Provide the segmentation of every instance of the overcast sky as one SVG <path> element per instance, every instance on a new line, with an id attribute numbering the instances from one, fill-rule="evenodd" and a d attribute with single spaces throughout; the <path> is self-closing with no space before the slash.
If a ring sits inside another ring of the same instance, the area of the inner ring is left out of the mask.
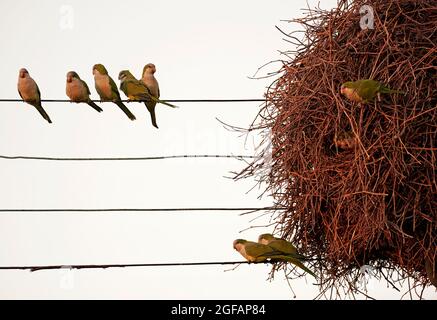
<path id="1" fill-rule="evenodd" d="M 274 79 L 254 80 L 249 79 L 261 65 L 281 57 L 278 51 L 290 48 L 274 25 L 290 31 L 296 26 L 280 21 L 301 15 L 306 2 L 302 0 L 244 1 L 47 1 L 14 1 L 2 0 L 0 4 L 0 37 L 3 43 L 0 53 L 0 98 L 19 98 L 16 87 L 19 68 L 25 67 L 38 83 L 43 99 L 65 99 L 65 80 L 67 71 L 74 70 L 89 84 L 93 98 L 97 99 L 91 69 L 95 63 L 103 63 L 116 81 L 119 70 L 128 69 L 138 78 L 145 63 L 155 62 L 162 99 L 262 98 L 266 88 Z M 240 216 L 231 212 L 164 213 L 1 213 L 0 218 L 0 265 L 27 265 L 238 261 L 242 258 L 232 249 L 232 241 L 237 238 L 256 239 L 258 234 L 272 231 L 272 227 L 258 228 L 238 233 L 247 227 L 268 224 L 268 216 L 252 221 L 257 215 Z M 101 115 L 85 105 L 45 102 L 44 106 L 53 121 L 52 126 L 45 122 L 33 108 L 25 104 L 15 102 L 0 104 L 0 155 L 11 155 L 77 157 L 144 156 L 186 154 L 254 154 L 252 140 L 226 130 L 215 118 L 237 126 L 247 127 L 259 111 L 259 103 L 181 103 L 179 110 L 157 105 L 158 130 L 151 126 L 149 115 L 144 105 L 137 103 L 127 105 L 138 118 L 131 123 L 114 104 L 104 103 Z M 123 162 L 57 162 L 1 160 L 1 208 L 132 208 L 269 206 L 270 198 L 257 199 L 260 190 L 249 191 L 255 183 L 251 180 L 235 182 L 224 177 L 243 168 L 245 163 L 232 159 L 183 159 L 178 160 Z M 280 272 L 272 283 L 267 280 L 270 265 L 243 265 L 231 272 L 227 266 L 169 267 L 67 271 L 0 271 L 0 298 L 37 298 L 230 299 L 290 299 L 294 296 Z M 297 299 L 312 299 L 318 294 L 311 278 L 291 281 Z M 369 294 L 378 298 L 397 298 L 401 295 L 370 279 Z M 335 0 L 322 1 L 326 9 L 334 5 Z"/>

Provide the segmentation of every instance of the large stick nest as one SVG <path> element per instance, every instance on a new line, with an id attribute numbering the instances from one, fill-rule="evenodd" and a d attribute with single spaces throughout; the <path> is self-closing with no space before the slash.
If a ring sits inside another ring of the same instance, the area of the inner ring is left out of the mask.
<path id="1" fill-rule="evenodd" d="M 337 9 L 328 12 L 320 9 L 309 10 L 303 18 L 296 20 L 304 29 L 303 39 L 290 34 L 286 40 L 297 44 L 298 50 L 287 52 L 290 61 L 284 61 L 279 79 L 274 82 L 266 94 L 267 103 L 260 112 L 251 129 L 271 129 L 272 161 L 266 161 L 264 149 L 261 159 L 249 165 L 237 178 L 257 176 L 268 186 L 266 192 L 274 197 L 276 210 L 273 215 L 278 233 L 298 245 L 302 253 L 315 259 L 312 266 L 321 276 L 322 289 L 353 287 L 364 265 L 371 265 L 392 284 L 400 279 L 412 279 L 415 285 L 428 286 L 432 277 L 425 271 L 425 262 L 435 262 L 437 255 L 437 100 L 435 91 L 437 87 L 436 64 L 437 1 L 409 0 L 381 0 L 361 1 L 339 0 Z M 369 104 L 358 104 L 345 99 L 340 93 L 340 84 L 359 79 L 374 79 L 407 94 L 385 95 Z M 374 11 L 374 29 L 361 29 L 359 8 L 364 4 L 370 5 Z"/>

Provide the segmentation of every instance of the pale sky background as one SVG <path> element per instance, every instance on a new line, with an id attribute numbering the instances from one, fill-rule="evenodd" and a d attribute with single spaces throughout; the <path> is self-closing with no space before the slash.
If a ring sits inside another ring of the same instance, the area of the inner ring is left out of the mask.
<path id="1" fill-rule="evenodd" d="M 2 1 L 0 5 L 0 37 L 3 45 L 0 51 L 0 98 L 19 98 L 16 87 L 19 68 L 26 67 L 38 84 L 44 99 L 65 99 L 65 79 L 67 71 L 74 70 L 89 84 L 93 98 L 97 99 L 91 69 L 95 63 L 103 63 L 116 82 L 119 70 L 130 69 L 138 78 L 145 63 L 155 62 L 163 99 L 262 98 L 266 87 L 273 81 L 248 79 L 263 63 L 280 58 L 278 51 L 290 48 L 274 25 L 290 31 L 296 26 L 279 21 L 299 16 L 306 4 L 304 0 L 244 1 L 29 1 Z M 268 223 L 268 217 L 252 221 L 255 216 L 243 216 L 230 212 L 170 213 L 22 213 L 0 213 L 0 265 L 27 265 L 238 261 L 242 259 L 231 246 L 235 238 L 256 239 L 259 233 L 273 231 L 268 228 L 239 232 L 247 227 Z M 0 103 L 0 154 L 11 155 L 76 157 L 145 156 L 183 154 L 254 154 L 253 145 L 237 134 L 227 131 L 215 118 L 237 126 L 248 127 L 259 109 L 259 103 L 230 103 L 224 104 L 184 103 L 176 110 L 157 105 L 158 131 L 151 126 L 149 115 L 143 104 L 128 104 L 138 121 L 132 122 L 113 104 L 103 104 L 104 113 L 99 114 L 87 106 L 65 103 L 45 103 L 44 106 L 54 123 L 49 126 L 32 107 L 21 103 Z M 1 208 L 25 208 L 220 207 L 269 206 L 271 198 L 257 199 L 259 189 L 246 193 L 255 183 L 251 180 L 236 182 L 223 177 L 243 168 L 244 163 L 231 159 L 183 159 L 179 160 L 124 162 L 57 162 L 1 160 Z M 280 272 L 272 283 L 267 280 L 270 265 L 242 265 L 234 271 L 225 272 L 230 266 L 172 267 L 66 271 L 0 271 L 0 299 L 84 298 L 130 299 L 292 299 L 293 295 Z M 312 280 L 308 278 L 291 281 L 298 300 L 315 298 L 318 291 Z M 397 299 L 402 295 L 371 279 L 368 293 L 377 298 Z M 333 7 L 335 0 L 323 1 L 324 8 Z M 436 298 L 435 290 L 429 288 L 426 297 Z"/>

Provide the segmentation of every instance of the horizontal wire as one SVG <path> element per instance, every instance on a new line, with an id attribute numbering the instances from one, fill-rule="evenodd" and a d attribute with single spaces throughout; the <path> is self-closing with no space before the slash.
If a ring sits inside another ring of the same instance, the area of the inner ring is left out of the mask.
<path id="1" fill-rule="evenodd" d="M 0 270 L 29 270 L 32 272 L 43 270 L 66 269 L 101 269 L 114 268 L 137 267 L 160 267 L 183 266 L 191 266 L 214 265 L 225 265 L 248 264 L 273 263 L 271 262 L 258 262 L 238 261 L 233 262 L 198 262 L 164 263 L 155 263 L 133 264 L 117 264 L 87 265 L 52 265 L 30 266 L 0 266 Z"/>
<path id="2" fill-rule="evenodd" d="M 194 207 L 190 208 L 93 208 L 51 208 L 53 209 L 45 208 L 36 209 L 24 208 L 10 208 L 12 209 L 1 208 L 0 212 L 165 212 L 188 211 L 247 211 L 254 212 L 258 211 L 279 210 L 284 210 L 287 208 L 263 207 L 221 207 L 197 208 Z"/>
<path id="3" fill-rule="evenodd" d="M 86 157 L 82 158 L 78 157 L 53 157 L 31 156 L 18 156 L 0 155 L 0 159 L 15 160 L 38 160 L 61 161 L 121 161 L 144 160 L 161 160 L 166 159 L 189 158 L 231 158 L 239 160 L 246 159 L 252 159 L 257 158 L 257 156 L 243 155 L 182 155 L 160 156 L 138 157 Z"/>
<path id="4" fill-rule="evenodd" d="M 190 102 L 197 103 L 219 103 L 242 102 L 265 102 L 267 99 L 180 99 L 166 100 L 160 99 L 167 102 L 178 103 L 186 103 Z M 42 99 L 41 102 L 73 102 L 67 99 Z M 25 102 L 21 99 L 0 99 L 0 102 Z M 128 102 L 148 102 L 149 100 L 133 100 L 116 100 L 118 101 L 130 103 Z M 112 101 L 91 100 L 94 102 L 114 102 Z"/>

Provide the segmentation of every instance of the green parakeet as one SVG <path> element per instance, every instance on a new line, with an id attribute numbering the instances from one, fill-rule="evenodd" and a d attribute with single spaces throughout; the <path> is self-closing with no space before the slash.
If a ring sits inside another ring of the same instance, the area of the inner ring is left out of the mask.
<path id="1" fill-rule="evenodd" d="M 266 245 L 268 245 L 274 249 L 282 252 L 286 254 L 292 254 L 297 256 L 300 258 L 306 258 L 298 253 L 296 248 L 292 243 L 287 241 L 283 239 L 274 237 L 272 234 L 261 234 L 258 239 L 258 243 Z"/>
<path id="2" fill-rule="evenodd" d="M 401 93 L 405 93 L 397 90 L 392 90 L 381 83 L 375 80 L 368 79 L 364 79 L 360 80 L 352 82 L 353 81 L 343 83 L 340 90 L 342 94 L 352 101 L 360 103 L 367 103 L 372 101 L 377 95 L 382 94 Z"/>
<path id="3" fill-rule="evenodd" d="M 51 119 L 43 108 L 41 104 L 41 100 L 40 93 L 39 89 L 36 83 L 30 76 L 28 72 L 25 68 L 19 70 L 18 84 L 17 85 L 18 91 L 22 99 L 27 103 L 35 107 L 44 119 L 50 123 L 52 123 Z"/>
<path id="4" fill-rule="evenodd" d="M 263 262 L 273 258 L 276 258 L 282 256 L 281 252 L 275 250 L 269 246 L 242 239 L 236 239 L 233 243 L 234 249 L 238 251 L 244 258 L 250 262 Z"/>
<path id="5" fill-rule="evenodd" d="M 297 248 L 290 242 L 280 238 L 277 238 L 270 234 L 261 234 L 258 239 L 259 243 L 270 247 L 275 250 L 287 255 L 292 255 L 288 261 L 292 263 L 308 273 L 316 277 L 313 272 L 308 269 L 299 259 L 305 259 L 305 256 L 301 255 L 297 252 Z"/>
<path id="6" fill-rule="evenodd" d="M 152 95 L 149 89 L 142 82 L 138 80 L 127 70 L 124 70 L 119 73 L 120 89 L 124 92 L 129 99 L 134 101 L 137 100 L 143 100 L 147 108 L 151 115 L 153 125 L 158 128 L 156 121 L 155 109 L 156 103 L 160 103 L 167 105 L 171 107 L 176 108 L 176 106 L 164 101 L 159 99 Z M 155 104 L 151 103 L 153 101 Z"/>
<path id="7" fill-rule="evenodd" d="M 90 95 L 90 91 L 87 85 L 84 81 L 80 79 L 79 75 L 75 71 L 71 71 L 67 73 L 66 89 L 66 93 L 72 102 L 81 103 L 81 102 L 86 103 L 98 112 L 104 111 L 92 101 L 89 96 Z"/>
<path id="8" fill-rule="evenodd" d="M 275 249 L 270 246 L 254 242 L 249 241 L 242 239 L 238 239 L 233 242 L 234 249 L 238 251 L 244 258 L 250 262 L 264 262 L 269 260 L 273 261 L 290 262 L 294 264 L 298 261 L 296 257 L 292 254 L 285 254 L 285 253 Z M 302 265 L 303 267 L 302 269 L 316 278 L 316 275 L 309 269 Z"/>
<path id="9" fill-rule="evenodd" d="M 138 100 L 143 100 L 151 116 L 152 125 L 158 129 L 158 126 L 156 121 L 155 106 L 151 108 L 149 103 L 151 100 L 151 95 L 148 90 L 146 86 L 140 81 L 139 81 L 131 74 L 129 70 L 124 70 L 119 73 L 120 89 L 124 92 L 128 99 L 133 101 Z"/>
<path id="10" fill-rule="evenodd" d="M 100 97 L 102 101 L 111 101 L 115 103 L 126 115 L 130 120 L 136 120 L 136 118 L 131 112 L 121 101 L 120 94 L 116 85 L 113 79 L 109 75 L 107 69 L 101 64 L 95 64 L 93 67 L 93 72 L 95 83 L 95 88 Z"/>

